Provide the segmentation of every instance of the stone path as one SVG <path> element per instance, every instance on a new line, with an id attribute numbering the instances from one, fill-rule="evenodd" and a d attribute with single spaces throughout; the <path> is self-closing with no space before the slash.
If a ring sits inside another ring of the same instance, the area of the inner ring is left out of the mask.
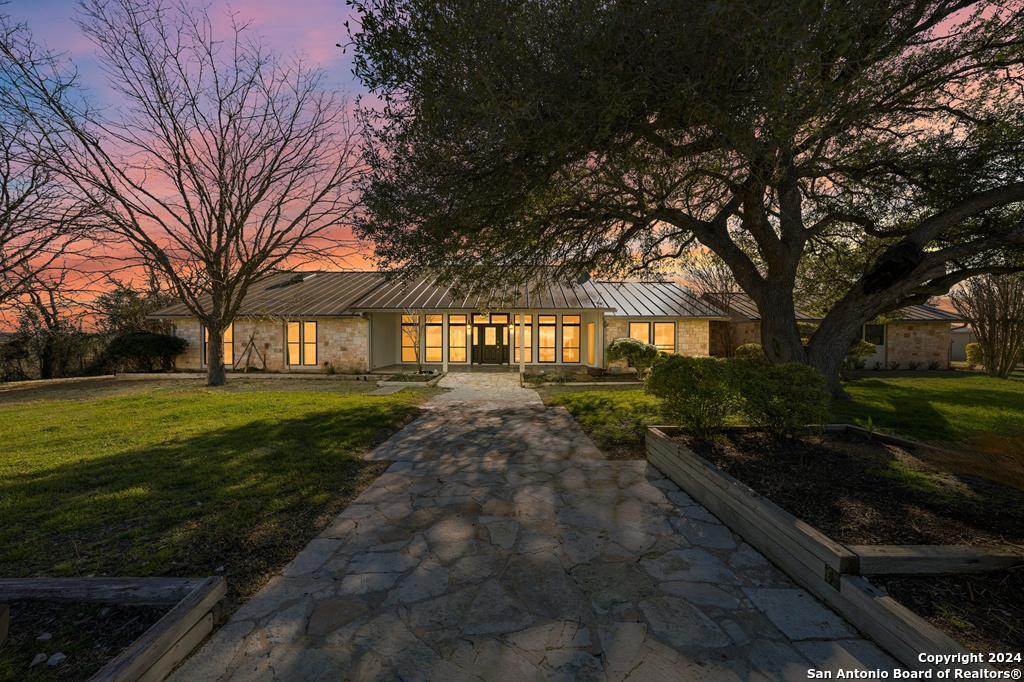
<path id="1" fill-rule="evenodd" d="M 892 661 L 770 564 L 644 461 L 607 461 L 565 411 L 534 403 L 493 405 L 441 402 L 369 455 L 392 463 L 391 467 L 257 595 L 242 607 L 178 672 L 176 680 L 326 680 L 347 679 L 460 680 L 604 679 L 611 680 L 805 680 L 808 668 L 893 667 Z"/>
<path id="2" fill-rule="evenodd" d="M 515 372 L 463 372 L 453 371 L 444 376 L 437 385 L 449 391 L 438 396 L 432 401 L 435 405 L 456 402 L 469 402 L 479 405 L 483 403 L 541 403 L 540 397 L 535 390 L 521 387 L 519 383 L 519 375 Z"/>

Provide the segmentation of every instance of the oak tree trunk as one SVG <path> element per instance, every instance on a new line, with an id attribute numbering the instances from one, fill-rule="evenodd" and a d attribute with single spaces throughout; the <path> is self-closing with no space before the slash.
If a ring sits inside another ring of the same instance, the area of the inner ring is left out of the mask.
<path id="1" fill-rule="evenodd" d="M 225 384 L 226 380 L 223 353 L 223 331 L 215 325 L 210 325 L 208 329 L 207 344 L 207 386 L 220 386 Z"/>

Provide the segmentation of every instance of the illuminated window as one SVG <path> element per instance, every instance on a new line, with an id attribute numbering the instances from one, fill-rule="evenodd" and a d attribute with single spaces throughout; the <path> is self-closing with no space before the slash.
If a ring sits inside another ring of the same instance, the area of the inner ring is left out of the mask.
<path id="1" fill-rule="evenodd" d="M 590 366 L 595 364 L 595 351 L 596 347 L 595 332 L 595 325 L 592 321 L 587 324 L 587 362 Z"/>
<path id="2" fill-rule="evenodd" d="M 562 363 L 578 363 L 580 359 L 581 333 L 581 320 L 579 315 L 562 315 Z"/>
<path id="3" fill-rule="evenodd" d="M 224 365 L 232 365 L 234 357 L 233 348 L 233 322 L 227 326 L 222 335 L 223 357 Z M 204 327 L 203 350 L 203 356 L 205 364 L 209 364 L 208 342 L 209 338 L 208 330 Z"/>
<path id="4" fill-rule="evenodd" d="M 655 322 L 653 326 L 654 328 L 654 344 L 658 350 L 668 353 L 675 353 L 675 348 L 676 326 L 674 322 Z"/>
<path id="5" fill-rule="evenodd" d="M 287 322 L 287 364 L 291 366 L 317 366 L 317 323 L 313 320 L 303 322 Z"/>
<path id="6" fill-rule="evenodd" d="M 424 332 L 425 340 L 425 362 L 442 362 L 443 358 L 443 315 L 426 315 Z"/>
<path id="7" fill-rule="evenodd" d="M 532 332 L 533 324 L 532 315 L 525 315 L 524 319 L 519 319 L 523 316 L 517 314 L 514 318 L 513 331 L 514 362 L 520 362 L 520 342 L 519 337 L 520 321 L 524 324 L 523 344 L 524 352 L 524 362 L 529 363 L 533 362 L 532 343 Z"/>
<path id="8" fill-rule="evenodd" d="M 467 315 L 449 315 L 449 362 L 466 362 L 468 358 L 468 348 Z"/>
<path id="9" fill-rule="evenodd" d="M 419 357 L 419 315 L 403 315 L 401 325 L 401 362 L 417 362 Z"/>
<path id="10" fill-rule="evenodd" d="M 650 322 L 629 322 L 629 338 L 646 343 L 650 343 Z"/>
<path id="11" fill-rule="evenodd" d="M 474 324 L 488 324 L 488 314 L 473 314 L 472 319 Z"/>
<path id="12" fill-rule="evenodd" d="M 509 318 L 509 314 L 502 314 L 492 313 L 490 316 L 490 324 L 508 324 Z"/>
<path id="13" fill-rule="evenodd" d="M 538 356 L 539 362 L 546 363 L 552 363 L 556 362 L 556 315 L 538 315 Z"/>
<path id="14" fill-rule="evenodd" d="M 863 328 L 863 339 L 872 344 L 878 346 L 884 345 L 885 327 L 881 324 L 866 324 Z"/>

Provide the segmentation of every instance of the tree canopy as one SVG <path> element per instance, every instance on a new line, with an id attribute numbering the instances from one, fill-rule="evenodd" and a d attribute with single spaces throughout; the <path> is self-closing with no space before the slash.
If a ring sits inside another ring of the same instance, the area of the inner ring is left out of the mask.
<path id="1" fill-rule="evenodd" d="M 1024 244 L 1024 71 L 1024 11 L 1019 3 L 951 1 L 770 2 L 766 0 L 611 2 L 589 0 L 566 2 L 465 0 L 350 0 L 360 18 L 351 33 L 357 75 L 379 100 L 362 114 L 370 145 L 362 234 L 374 240 L 384 265 L 431 272 L 477 286 L 542 277 L 576 278 L 586 272 L 642 271 L 702 245 L 720 256 L 761 310 L 764 349 L 772 360 L 810 362 L 832 379 L 862 324 L 876 315 L 944 291 L 974 273 L 1005 268 L 1008 253 Z M 829 277 L 828 314 L 806 346 L 795 324 L 793 293 L 799 278 L 814 281 Z"/>

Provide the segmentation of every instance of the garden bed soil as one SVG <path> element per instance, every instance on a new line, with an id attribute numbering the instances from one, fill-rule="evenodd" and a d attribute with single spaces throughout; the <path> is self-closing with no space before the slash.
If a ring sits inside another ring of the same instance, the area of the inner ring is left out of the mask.
<path id="1" fill-rule="evenodd" d="M 985 652 L 1024 652 L 1024 584 L 1024 570 L 1018 569 L 987 574 L 943 576 L 878 576 L 870 578 L 871 582 L 885 589 L 891 596 L 972 651 Z M 1011 663 L 1004 666 L 992 664 L 996 667 L 1019 668 L 1020 663 Z"/>
<path id="2" fill-rule="evenodd" d="M 132 606 L 85 602 L 23 600 L 9 603 L 11 620 L 9 638 L 0 648 L 0 680 L 83 680 L 88 679 L 139 637 L 172 607 L 170 606 Z M 59 652 L 67 657 L 58 665 L 51 667 L 44 661 L 32 667 L 32 660 L 42 654 L 48 659 Z"/>
<path id="3" fill-rule="evenodd" d="M 843 544 L 954 544 L 965 545 L 1024 544 L 1024 491 L 987 480 L 949 472 L 933 466 L 903 447 L 885 444 L 856 433 L 836 433 L 808 436 L 792 443 L 776 443 L 758 431 L 729 431 L 713 444 L 681 436 L 689 448 L 796 516 Z"/>

